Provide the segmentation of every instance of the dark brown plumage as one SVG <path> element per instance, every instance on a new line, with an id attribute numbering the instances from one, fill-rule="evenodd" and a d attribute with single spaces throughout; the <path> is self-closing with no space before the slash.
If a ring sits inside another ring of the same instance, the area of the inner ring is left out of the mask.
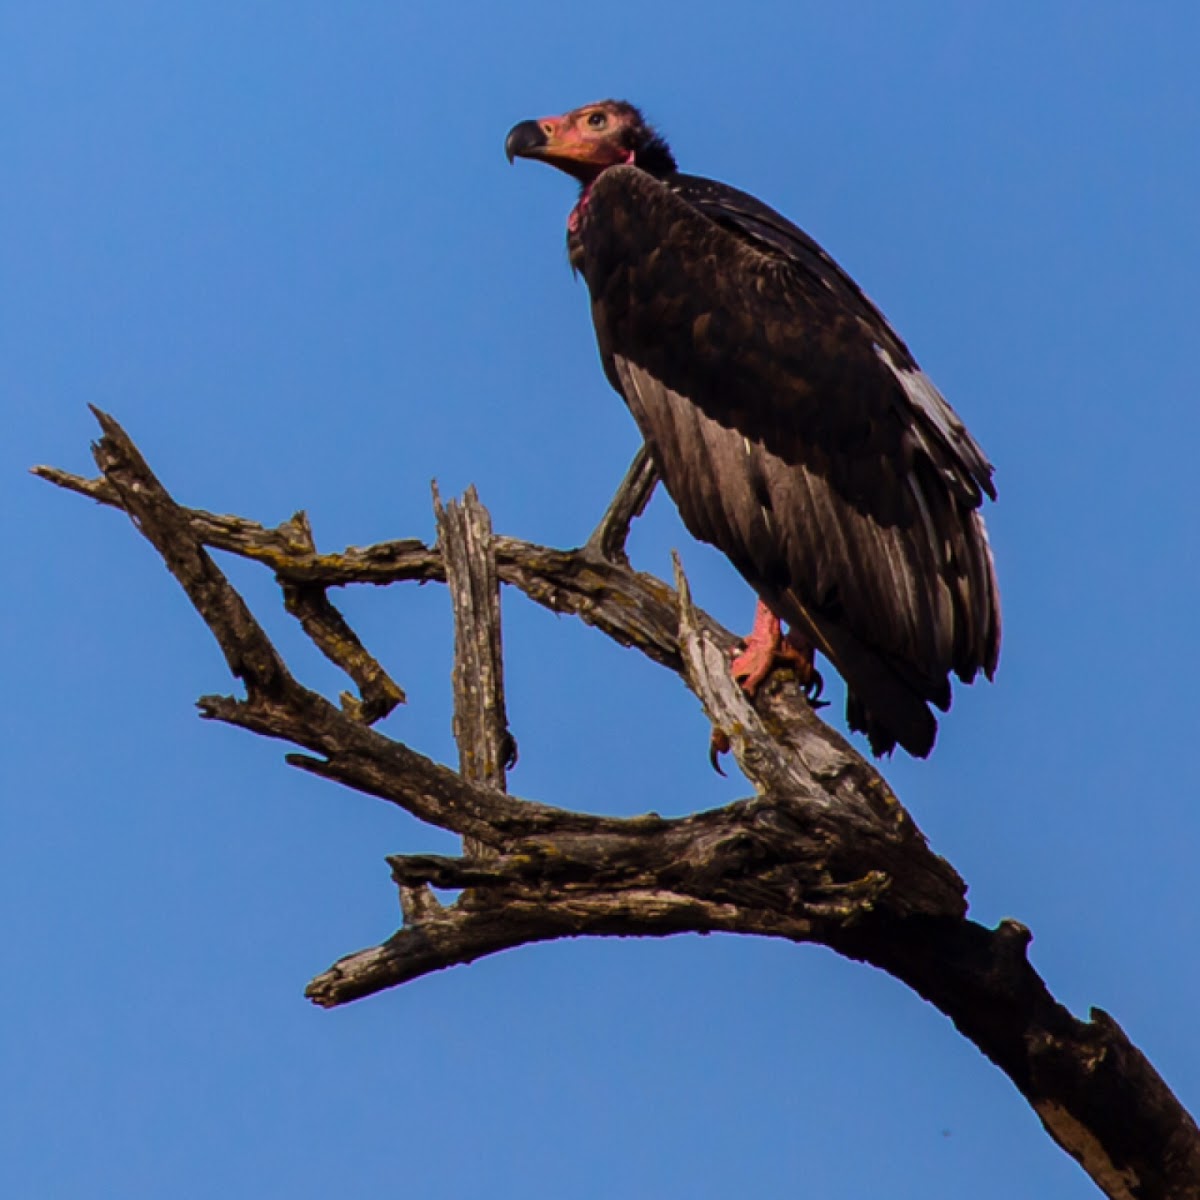
<path id="1" fill-rule="evenodd" d="M 995 671 L 1000 645 L 999 601 L 980 505 L 985 494 L 994 498 L 992 468 L 964 427 L 868 298 L 816 243 L 778 213 L 734 188 L 677 172 L 670 150 L 631 105 L 610 101 L 513 128 L 508 154 L 543 159 L 579 178 L 584 190 L 569 222 L 569 258 L 588 284 L 600 352 L 608 378 L 625 399 L 689 531 L 725 553 L 772 611 L 825 655 L 847 682 L 850 727 L 866 732 L 876 754 L 900 745 L 916 756 L 928 755 L 937 731 L 931 707 L 949 708 L 951 672 L 966 682 Z"/>

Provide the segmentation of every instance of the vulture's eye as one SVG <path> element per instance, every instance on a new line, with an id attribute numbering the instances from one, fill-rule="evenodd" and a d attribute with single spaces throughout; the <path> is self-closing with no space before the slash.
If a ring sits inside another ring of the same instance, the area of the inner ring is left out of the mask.
<path id="1" fill-rule="evenodd" d="M 600 111 L 595 111 L 586 116 L 587 123 L 590 128 L 599 130 L 605 128 L 608 122 L 607 115 Z"/>

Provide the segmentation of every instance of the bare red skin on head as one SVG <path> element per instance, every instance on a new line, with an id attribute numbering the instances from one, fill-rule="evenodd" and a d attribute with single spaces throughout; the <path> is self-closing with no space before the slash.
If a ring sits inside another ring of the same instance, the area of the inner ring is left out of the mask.
<path id="1" fill-rule="evenodd" d="M 546 145 L 539 148 L 536 157 L 573 176 L 587 187 L 604 171 L 611 166 L 635 162 L 636 151 L 630 147 L 629 131 L 637 127 L 639 120 L 636 111 L 618 102 L 606 101 L 583 106 L 566 114 L 538 119 L 538 123 L 547 139 Z"/>
<path id="2" fill-rule="evenodd" d="M 675 170 L 675 161 L 666 143 L 646 122 L 638 109 L 624 100 L 606 100 L 582 106 L 560 116 L 549 116 L 535 120 L 545 140 L 533 145 L 525 144 L 517 153 L 524 157 L 548 163 L 576 179 L 581 185 L 581 197 L 569 220 L 569 231 L 576 232 L 586 211 L 591 187 L 604 171 L 614 166 L 632 164 L 663 175 Z"/>

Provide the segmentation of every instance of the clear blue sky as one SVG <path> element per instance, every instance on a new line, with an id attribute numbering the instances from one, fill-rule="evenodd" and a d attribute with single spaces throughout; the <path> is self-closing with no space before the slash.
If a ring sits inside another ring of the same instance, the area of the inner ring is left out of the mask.
<path id="1" fill-rule="evenodd" d="M 274 523 L 305 505 L 324 547 L 431 532 L 428 480 L 452 493 L 474 480 L 502 530 L 562 545 L 583 539 L 637 445 L 631 421 L 598 370 L 583 285 L 571 279 L 562 247 L 570 184 L 542 167 L 505 165 L 501 143 L 512 122 L 612 94 L 639 101 L 671 137 L 684 167 L 760 194 L 817 236 L 880 303 L 997 463 L 1001 501 L 989 512 L 1005 602 L 1006 642 L 997 684 L 960 691 L 933 760 L 886 769 L 934 844 L 967 878 L 978 918 L 1016 917 L 1034 929 L 1033 961 L 1076 1013 L 1095 1003 L 1114 1014 L 1192 1108 L 1200 1107 L 1197 696 L 1196 308 L 1200 9 L 1188 4 L 717 4 L 146 3 L 1 5 L 0 372 L 5 698 L 0 877 L 8 981 L 0 993 L 0 1192 L 11 1197 L 181 1198 L 393 1194 L 474 1197 L 1088 1197 L 1096 1193 L 1003 1078 L 934 1011 L 886 977 L 813 948 L 724 937 L 562 944 L 509 953 L 329 1014 L 308 1006 L 301 987 L 339 955 L 387 936 L 398 919 L 384 854 L 452 848 L 447 836 L 282 764 L 282 747 L 197 720 L 192 699 L 229 686 L 219 653 L 158 560 L 124 518 L 29 478 L 34 461 L 89 470 L 90 401 L 116 413 L 181 500 Z M 703 716 L 674 678 L 512 595 L 506 601 L 511 719 L 523 753 L 511 786 L 521 795 L 603 812 L 688 811 L 746 794 L 708 771 Z M 345 609 L 411 696 L 386 729 L 428 754 L 451 759 L 447 597 L 433 587 L 345 595 Z M 701 599 L 731 625 L 749 620 L 750 596 L 715 554 L 691 544 L 661 496 L 634 536 L 638 563 L 661 572 L 679 545 Z M 233 562 L 230 569 L 311 683 L 341 685 L 289 627 L 265 575 Z"/>

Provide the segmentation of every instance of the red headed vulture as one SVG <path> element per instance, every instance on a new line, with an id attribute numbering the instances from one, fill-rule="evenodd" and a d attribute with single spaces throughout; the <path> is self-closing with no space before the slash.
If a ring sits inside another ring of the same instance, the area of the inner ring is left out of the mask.
<path id="1" fill-rule="evenodd" d="M 588 284 L 600 353 L 608 379 L 625 400 L 688 530 L 725 554 L 761 598 L 754 634 L 733 669 L 751 690 L 783 650 L 812 670 L 812 651 L 822 652 L 847 682 L 847 720 L 881 755 L 899 745 L 915 756 L 929 754 L 938 728 L 931 707 L 949 709 L 952 673 L 966 683 L 995 671 L 1000 645 L 1000 611 L 994 568 L 980 508 L 984 495 L 994 499 L 993 469 L 976 442 L 871 301 L 821 247 L 791 222 L 753 197 L 718 182 L 678 172 L 672 151 L 632 104 L 605 100 L 560 116 L 520 122 L 507 134 L 507 155 L 545 161 L 577 179 L 582 191 L 568 222 L 569 259 Z M 789 623 L 788 639 L 781 641 L 779 620 Z"/>

